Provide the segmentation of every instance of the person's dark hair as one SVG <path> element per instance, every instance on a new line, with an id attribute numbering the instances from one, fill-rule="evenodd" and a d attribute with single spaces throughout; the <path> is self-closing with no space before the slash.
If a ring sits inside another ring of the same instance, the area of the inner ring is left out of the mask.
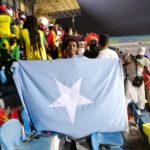
<path id="1" fill-rule="evenodd" d="M 67 35 L 72 28 L 70 27 L 66 27 L 64 31 L 65 31 L 65 35 L 66 33 Z"/>
<path id="2" fill-rule="evenodd" d="M 64 45 L 65 47 L 64 48 L 66 49 L 68 45 L 69 42 L 75 42 L 77 45 L 77 49 L 79 46 L 78 42 L 76 38 L 72 36 L 73 37 L 69 37 L 65 42 Z"/>
<path id="3" fill-rule="evenodd" d="M 101 47 L 105 47 L 109 42 L 109 35 L 107 34 L 104 34 L 100 35 L 99 43 Z"/>
<path id="4" fill-rule="evenodd" d="M 31 15 L 27 17 L 25 22 L 23 26 L 24 29 L 28 29 L 29 33 L 29 35 L 31 46 L 33 46 L 33 50 L 37 50 L 35 49 L 42 47 L 41 44 L 40 35 L 38 29 L 38 22 L 36 17 L 32 15 Z"/>
<path id="5" fill-rule="evenodd" d="M 9 39 L 9 43 L 11 46 L 15 43 L 17 42 L 17 37 L 14 37 Z"/>
<path id="6" fill-rule="evenodd" d="M 93 50 L 96 46 L 97 48 L 97 41 L 94 39 L 90 41 L 90 50 Z"/>
<path id="7" fill-rule="evenodd" d="M 85 51 L 84 56 L 88 57 L 89 58 L 96 58 L 98 56 L 100 49 L 99 45 L 98 47 L 93 47 L 95 48 L 88 50 L 90 51 L 87 50 Z"/>

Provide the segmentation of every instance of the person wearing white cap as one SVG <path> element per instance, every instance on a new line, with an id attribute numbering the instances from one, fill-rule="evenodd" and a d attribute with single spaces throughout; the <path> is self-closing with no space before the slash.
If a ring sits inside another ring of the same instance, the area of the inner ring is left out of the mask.
<path id="1" fill-rule="evenodd" d="M 125 84 L 126 94 L 126 98 L 128 103 L 130 103 L 133 99 L 136 104 L 137 102 L 137 105 L 139 109 L 143 109 L 145 108 L 145 104 L 147 101 L 145 99 L 145 92 L 143 78 L 143 72 L 145 68 L 148 72 L 149 70 L 150 64 L 149 60 L 145 57 L 144 56 L 145 51 L 145 47 L 140 47 L 137 52 L 137 55 L 130 58 L 130 61 L 128 61 L 127 70 L 126 68 L 127 79 Z M 136 83 L 138 82 L 139 84 Z"/>
<path id="2" fill-rule="evenodd" d="M 139 47 L 138 52 L 137 50 L 137 55 L 142 55 L 142 57 L 145 53 L 146 48 L 144 47 Z"/>
<path id="3" fill-rule="evenodd" d="M 20 19 L 26 19 L 26 17 L 23 13 L 21 16 L 20 14 Z"/>

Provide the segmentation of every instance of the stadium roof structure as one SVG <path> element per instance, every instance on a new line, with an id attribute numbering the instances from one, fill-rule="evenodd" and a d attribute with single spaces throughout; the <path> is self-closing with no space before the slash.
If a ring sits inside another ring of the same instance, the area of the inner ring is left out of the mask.
<path id="1" fill-rule="evenodd" d="M 80 16 L 81 14 L 80 7 L 77 1 L 78 0 L 36 0 L 35 5 L 35 14 L 38 18 L 40 16 L 44 16 L 48 17 L 48 16 L 56 19 L 63 18 L 71 17 L 76 16 Z"/>

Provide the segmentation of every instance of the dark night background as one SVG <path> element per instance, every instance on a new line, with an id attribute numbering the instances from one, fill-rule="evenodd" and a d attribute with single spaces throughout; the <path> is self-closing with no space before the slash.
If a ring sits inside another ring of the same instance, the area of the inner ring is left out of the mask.
<path id="1" fill-rule="evenodd" d="M 111 35 L 112 36 L 117 36 L 138 35 L 146 35 L 150 34 L 150 0 L 78 0 L 81 10 L 81 16 L 77 17 L 75 17 L 75 27 L 79 32 L 80 33 L 84 34 L 89 32 L 106 33 Z M 56 21 L 56 22 L 61 24 L 63 28 L 67 27 L 68 26 L 72 26 L 72 18 L 67 18 L 63 19 L 60 19 Z"/>

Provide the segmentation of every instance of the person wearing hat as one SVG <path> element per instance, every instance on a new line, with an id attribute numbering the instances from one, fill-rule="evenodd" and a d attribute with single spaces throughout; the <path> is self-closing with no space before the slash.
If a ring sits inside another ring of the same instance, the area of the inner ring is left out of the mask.
<path id="1" fill-rule="evenodd" d="M 149 60 L 145 57 L 144 56 L 145 51 L 145 47 L 140 47 L 137 52 L 137 55 L 130 58 L 126 64 L 127 65 L 126 68 L 127 79 L 125 84 L 126 98 L 128 103 L 132 101 L 130 100 L 134 100 L 134 101 L 137 105 L 139 109 L 143 109 L 145 108 L 145 104 L 147 101 L 145 99 L 145 91 L 143 79 L 143 74 L 144 68 L 148 73 L 150 70 L 150 64 Z"/>
<path id="2" fill-rule="evenodd" d="M 13 11 L 10 5 L 7 5 L 6 13 L 10 16 L 13 17 Z"/>
<path id="3" fill-rule="evenodd" d="M 100 49 L 98 45 L 99 39 L 99 35 L 94 32 L 90 32 L 92 33 L 88 33 L 85 38 L 85 42 L 87 43 L 87 47 L 85 52 L 84 55 L 85 56 L 89 58 L 96 58 L 98 56 L 99 52 Z"/>
<path id="4" fill-rule="evenodd" d="M 23 25 L 26 20 L 26 16 L 23 14 L 21 14 L 20 17 L 20 24 L 22 24 L 22 27 Z"/>

